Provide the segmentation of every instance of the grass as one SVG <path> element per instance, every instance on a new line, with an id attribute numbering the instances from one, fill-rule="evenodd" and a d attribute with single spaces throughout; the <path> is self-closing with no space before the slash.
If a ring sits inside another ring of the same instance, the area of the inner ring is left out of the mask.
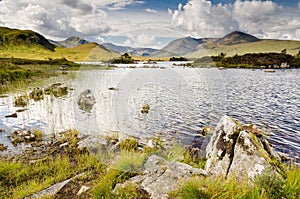
<path id="1" fill-rule="evenodd" d="M 218 178 L 206 177 L 208 178 L 200 177 L 193 177 L 183 182 L 182 183 L 180 189 L 176 191 L 171 194 L 171 198 L 194 199 L 200 198 L 207 199 L 215 198 L 218 199 L 247 198 L 264 199 L 275 199 L 282 198 L 295 199 L 299 198 L 300 181 L 300 174 L 299 169 L 293 167 L 288 170 L 287 178 L 285 179 L 280 176 L 277 176 L 268 172 L 256 178 L 252 185 L 245 182 L 238 182 L 234 179 L 226 180 L 222 178 Z"/>
<path id="2" fill-rule="evenodd" d="M 30 46 L 32 47 L 24 46 L 19 46 L 12 48 L 0 48 L 0 58 L 10 58 L 12 57 L 26 59 L 31 59 L 48 60 L 49 58 L 54 59 L 60 59 L 65 58 L 71 61 L 79 62 L 86 61 L 108 61 L 119 56 L 119 54 L 110 52 L 100 47 L 94 43 L 87 43 L 89 44 L 84 44 L 76 47 L 70 48 L 55 47 L 53 51 L 37 46 Z"/>
<path id="3" fill-rule="evenodd" d="M 233 45 L 221 45 L 213 43 L 207 43 L 202 46 L 199 50 L 190 54 L 186 55 L 189 58 L 198 58 L 206 56 L 216 56 L 220 54 L 221 53 L 226 53 L 227 56 L 233 56 L 237 54 L 242 55 L 248 53 L 264 53 L 275 52 L 280 53 L 283 49 L 287 49 L 287 54 L 296 55 L 299 51 L 300 41 L 278 40 L 262 40 L 258 42 L 253 42 L 241 44 Z"/>
<path id="4" fill-rule="evenodd" d="M 80 150 L 76 147 L 79 140 L 77 130 L 70 130 L 63 133 L 57 138 L 58 144 L 69 143 L 67 146 L 57 148 L 43 158 L 33 163 L 23 158 L 13 160 L 0 160 L 0 193 L 2 198 L 23 198 L 45 189 L 54 184 L 63 181 L 82 173 L 86 174 L 68 187 L 73 189 L 76 183 L 80 186 L 84 184 L 92 187 L 83 198 L 105 198 L 103 199 L 128 198 L 151 198 L 139 185 L 126 181 L 131 178 L 142 173 L 144 163 L 151 154 L 156 153 L 173 161 L 180 161 L 200 167 L 205 163 L 194 159 L 184 147 L 178 144 L 167 150 L 163 150 L 161 144 L 154 150 L 138 150 L 138 140 L 132 138 L 128 138 L 120 142 L 120 150 L 110 151 L 109 160 L 106 165 L 97 157 L 105 155 L 101 151 L 97 154 L 91 153 L 87 150 Z M 229 179 L 195 176 L 181 182 L 178 190 L 171 193 L 170 198 L 196 199 L 199 198 L 223 198 L 254 198 L 263 199 L 282 198 L 295 199 L 299 198 L 300 188 L 300 175 L 299 168 L 294 167 L 290 167 L 287 172 L 286 178 L 274 175 L 268 172 L 256 178 L 252 185 L 245 182 L 238 182 L 234 179 Z M 67 196 L 68 189 L 54 197 L 59 198 L 75 197 L 76 191 L 69 190 L 72 194 Z M 114 134 L 110 137 L 106 137 L 107 142 L 115 143 L 118 138 L 118 134 Z M 34 131 L 36 136 L 42 136 L 41 132 Z"/>
<path id="5" fill-rule="evenodd" d="M 19 161 L 14 162 L 6 161 L 0 161 L 0 189 L 1 193 L 4 198 L 23 198 L 31 195 L 46 188 L 55 183 L 57 183 L 74 176 L 76 173 L 80 173 L 90 169 L 96 168 L 100 170 L 101 164 L 92 156 L 88 154 L 84 153 L 75 156 L 75 160 L 71 160 L 69 156 L 65 155 L 56 157 L 55 158 L 49 157 L 45 158 L 41 161 L 39 161 L 33 164 L 27 163 L 23 163 Z"/>

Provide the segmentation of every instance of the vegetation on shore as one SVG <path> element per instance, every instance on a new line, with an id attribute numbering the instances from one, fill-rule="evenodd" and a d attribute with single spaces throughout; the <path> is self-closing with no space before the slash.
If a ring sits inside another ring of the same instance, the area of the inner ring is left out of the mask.
<path id="1" fill-rule="evenodd" d="M 62 73 L 59 68 L 63 65 L 67 66 L 70 70 L 74 69 L 78 69 L 80 65 L 69 61 L 64 58 L 60 59 L 37 60 L 33 60 L 17 58 L 0 58 L 0 94 L 16 89 L 28 86 L 30 83 L 50 77 L 57 76 Z"/>
<path id="2" fill-rule="evenodd" d="M 226 53 L 222 53 L 217 56 L 208 56 L 195 60 L 195 64 L 202 66 L 216 65 L 217 67 L 234 68 L 300 68 L 300 52 L 294 56 L 287 54 L 285 49 L 280 53 L 256 53 L 241 55 L 236 55 L 232 57 L 226 57 Z"/>
<path id="3" fill-rule="evenodd" d="M 188 61 L 186 58 L 182 57 L 172 57 L 168 60 L 171 61 Z"/>
<path id="4" fill-rule="evenodd" d="M 143 165 L 148 157 L 153 154 L 159 155 L 171 161 L 176 161 L 179 156 L 183 156 L 181 161 L 197 167 L 203 167 L 205 162 L 197 160 L 191 156 L 185 148 L 178 144 L 165 151 L 161 142 L 157 139 L 153 139 L 154 147 L 143 147 L 143 149 L 138 149 L 138 140 L 131 138 L 125 139 L 119 143 L 120 151 L 114 151 L 110 150 L 106 152 L 81 149 L 77 147 L 79 140 L 77 130 L 70 130 L 63 133 L 52 142 L 51 150 L 45 154 L 42 158 L 34 159 L 35 155 L 29 154 L 11 159 L 0 158 L 0 190 L 2 198 L 24 198 L 45 189 L 54 184 L 74 177 L 73 182 L 64 188 L 53 197 L 56 198 L 78 198 L 77 193 L 82 185 L 87 185 L 91 188 L 80 196 L 80 198 L 151 198 L 148 194 L 136 184 L 132 183 L 127 183 L 123 186 L 117 186 L 118 183 L 122 183 L 134 176 L 141 174 Z M 258 177 L 253 184 L 243 183 L 238 182 L 233 179 L 226 179 L 196 176 L 181 182 L 178 190 L 171 193 L 170 198 L 192 198 L 258 198 L 286 198 L 295 199 L 299 197 L 300 189 L 300 175 L 299 168 L 292 166 L 287 170 L 287 177 L 285 178 L 268 173 Z M 106 136 L 107 143 L 115 143 L 118 139 L 118 135 Z"/>
<path id="5" fill-rule="evenodd" d="M 131 64 L 135 62 L 135 60 L 127 53 L 124 54 L 120 56 L 122 57 L 114 59 L 112 62 L 112 64 Z"/>

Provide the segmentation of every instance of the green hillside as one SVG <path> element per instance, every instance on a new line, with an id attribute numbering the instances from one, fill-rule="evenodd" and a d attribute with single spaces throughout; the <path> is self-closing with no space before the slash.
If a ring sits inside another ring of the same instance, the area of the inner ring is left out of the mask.
<path id="1" fill-rule="evenodd" d="M 98 44 L 94 43 L 89 43 L 78 46 L 71 48 L 65 48 L 57 46 L 52 44 L 45 38 L 41 35 L 35 32 L 28 30 L 23 30 L 11 29 L 3 27 L 0 27 L 0 58 L 8 58 L 15 57 L 13 58 L 32 59 L 58 59 L 65 58 L 71 61 L 107 61 L 119 56 L 119 54 L 110 51 L 104 47 Z"/>
<path id="2" fill-rule="evenodd" d="M 201 45 L 198 46 L 197 51 L 194 52 L 186 55 L 186 57 L 193 58 L 198 58 L 203 57 L 208 55 L 212 56 L 216 56 L 220 54 L 221 53 L 226 53 L 227 56 L 233 56 L 237 54 L 240 55 L 248 53 L 265 53 L 274 52 L 279 53 L 284 49 L 286 49 L 287 53 L 288 54 L 295 55 L 299 52 L 300 48 L 300 41 L 282 40 L 259 40 L 261 41 L 253 42 L 243 43 L 232 45 L 227 45 L 215 43 L 205 43 Z"/>

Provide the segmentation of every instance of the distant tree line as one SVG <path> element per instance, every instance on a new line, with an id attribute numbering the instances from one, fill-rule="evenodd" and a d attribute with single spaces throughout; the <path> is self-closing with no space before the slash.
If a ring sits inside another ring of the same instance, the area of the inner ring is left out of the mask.
<path id="1" fill-rule="evenodd" d="M 255 68 L 280 68 L 281 66 L 287 68 L 289 67 L 294 68 L 300 68 L 300 50 L 297 55 L 293 56 L 285 53 L 284 49 L 281 53 L 250 53 L 242 55 L 237 55 L 230 57 L 226 57 L 226 53 L 222 53 L 217 56 L 207 56 L 199 59 L 194 62 L 199 63 L 206 63 L 213 62 L 217 65 L 216 66 L 228 67 Z"/>
<path id="2" fill-rule="evenodd" d="M 171 61 L 188 61 L 186 58 L 182 57 L 172 57 L 168 60 Z"/>
<path id="3" fill-rule="evenodd" d="M 135 61 L 131 56 L 130 57 L 128 53 L 124 53 L 126 54 L 121 55 L 121 57 L 113 60 L 112 63 L 113 64 L 130 64 L 135 62 Z"/>

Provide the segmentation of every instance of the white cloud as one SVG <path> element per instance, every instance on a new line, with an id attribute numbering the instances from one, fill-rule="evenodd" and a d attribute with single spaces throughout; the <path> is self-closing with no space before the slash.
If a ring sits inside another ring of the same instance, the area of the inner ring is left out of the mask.
<path id="1" fill-rule="evenodd" d="M 128 35 L 128 39 L 123 43 L 124 46 L 139 47 L 148 47 L 157 48 L 161 43 L 158 41 L 157 40 L 155 36 L 142 33 L 143 34 L 135 35 Z"/>
<path id="2" fill-rule="evenodd" d="M 201 0 L 190 0 L 187 4 L 183 6 L 179 3 L 178 9 L 173 11 L 169 10 L 169 13 L 172 17 L 172 24 L 176 27 L 183 29 L 188 32 L 193 36 L 200 37 L 205 37 L 209 36 L 218 37 L 222 36 L 234 30 L 241 30 L 260 37 L 267 38 L 298 39 L 300 39 L 299 31 L 300 25 L 300 9 L 294 8 L 283 7 L 271 1 L 263 1 L 259 0 L 253 1 L 245 1 L 237 0 L 232 4 L 223 4 L 213 5 L 211 1 Z"/>
<path id="3" fill-rule="evenodd" d="M 25 29 L 31 29 L 40 33 L 50 38 L 63 38 L 75 35 L 84 37 L 93 35 L 96 37 L 105 33 L 111 30 L 111 25 L 107 21 L 107 9 L 122 9 L 127 6 L 132 5 L 142 4 L 144 1 L 136 0 L 103 0 L 99 1 L 89 0 L 53 0 L 49 1 L 31 0 L 5 0 L 0 2 L 0 24 L 7 27 Z"/>
<path id="4" fill-rule="evenodd" d="M 152 13 L 157 13 L 157 10 L 152 9 L 148 8 L 144 10 L 147 12 Z"/>

